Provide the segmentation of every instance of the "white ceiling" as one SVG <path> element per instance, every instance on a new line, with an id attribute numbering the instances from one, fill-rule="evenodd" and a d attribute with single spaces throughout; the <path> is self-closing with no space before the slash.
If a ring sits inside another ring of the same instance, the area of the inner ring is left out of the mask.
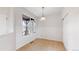
<path id="1" fill-rule="evenodd" d="M 53 15 L 56 14 L 60 13 L 63 9 L 63 7 L 45 7 L 44 12 L 45 16 Z M 38 17 L 41 17 L 42 13 L 42 7 L 26 7 L 27 11 L 28 10 Z"/>

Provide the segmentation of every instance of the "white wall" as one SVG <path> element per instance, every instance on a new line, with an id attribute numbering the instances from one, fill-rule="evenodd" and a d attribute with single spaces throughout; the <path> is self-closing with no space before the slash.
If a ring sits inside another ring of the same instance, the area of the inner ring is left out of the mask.
<path id="1" fill-rule="evenodd" d="M 16 49 L 16 45 L 15 40 L 16 42 L 15 37 L 15 33 L 8 33 L 10 34 L 2 35 L 0 37 L 0 51 L 15 51 Z"/>
<path id="2" fill-rule="evenodd" d="M 13 8 L 4 8 L 6 7 L 2 8 L 0 6 L 0 16 L 3 16 L 1 17 L 0 18 L 0 52 L 2 50 L 6 50 L 4 51 L 9 50 L 7 51 L 13 50 L 11 51 L 15 50 L 15 35 L 14 28 L 13 24 L 14 26 L 13 15 Z"/>
<path id="3" fill-rule="evenodd" d="M 64 12 L 66 15 L 66 12 L 70 13 L 67 15 L 67 18 L 66 16 L 63 22 L 63 36 L 65 48 L 68 50 L 79 50 L 79 8 L 65 8 Z"/>
<path id="4" fill-rule="evenodd" d="M 16 49 L 17 49 L 24 45 L 25 44 L 26 44 L 34 40 L 37 36 L 37 34 L 35 33 L 25 36 L 22 35 L 22 15 L 25 14 L 27 16 L 35 18 L 35 15 L 34 15 L 30 12 L 24 8 L 15 8 L 14 16 L 16 17 L 14 17 L 16 21 L 15 29 L 16 33 Z"/>
<path id="5" fill-rule="evenodd" d="M 39 21 L 38 26 L 38 30 L 39 38 L 44 38 L 52 40 L 62 41 L 62 34 L 63 36 L 62 29 L 62 24 L 61 15 L 61 11 L 60 13 L 54 14 L 46 17 L 46 20 L 42 21 Z"/>
<path id="6" fill-rule="evenodd" d="M 12 8 L 7 8 L 3 7 L 5 8 L 0 8 L 0 29 L 1 27 L 0 31 L 0 35 L 6 34 L 12 32 L 13 32 L 13 24 L 14 26 L 13 22 L 13 20 L 12 16 L 13 18 L 12 14 L 13 16 L 12 12 L 13 14 Z"/>

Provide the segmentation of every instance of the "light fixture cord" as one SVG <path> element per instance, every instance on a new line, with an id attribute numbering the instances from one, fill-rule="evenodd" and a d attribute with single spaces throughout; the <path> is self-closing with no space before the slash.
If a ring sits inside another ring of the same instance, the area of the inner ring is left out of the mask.
<path id="1" fill-rule="evenodd" d="M 42 7 L 42 17 L 44 17 L 44 7 Z"/>

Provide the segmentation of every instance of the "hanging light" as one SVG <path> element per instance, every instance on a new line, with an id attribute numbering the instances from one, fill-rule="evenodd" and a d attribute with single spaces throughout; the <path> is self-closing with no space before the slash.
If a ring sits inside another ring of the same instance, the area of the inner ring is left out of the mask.
<path id="1" fill-rule="evenodd" d="M 40 20 L 46 20 L 45 16 L 44 15 L 44 7 L 42 7 L 42 16 Z"/>

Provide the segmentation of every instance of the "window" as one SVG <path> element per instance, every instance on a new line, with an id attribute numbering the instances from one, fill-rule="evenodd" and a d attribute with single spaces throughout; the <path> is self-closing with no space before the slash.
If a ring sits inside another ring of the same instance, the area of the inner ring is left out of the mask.
<path id="1" fill-rule="evenodd" d="M 24 15 L 22 17 L 23 20 L 22 21 L 23 25 L 22 23 L 23 27 L 23 35 L 28 35 L 35 32 L 34 28 L 35 30 L 35 20 L 32 18 L 28 17 Z"/>
<path id="2" fill-rule="evenodd" d="M 7 28 L 6 24 L 7 26 L 6 21 L 6 16 L 4 15 L 0 15 L 0 35 L 6 34 L 7 30 L 6 26 Z"/>

